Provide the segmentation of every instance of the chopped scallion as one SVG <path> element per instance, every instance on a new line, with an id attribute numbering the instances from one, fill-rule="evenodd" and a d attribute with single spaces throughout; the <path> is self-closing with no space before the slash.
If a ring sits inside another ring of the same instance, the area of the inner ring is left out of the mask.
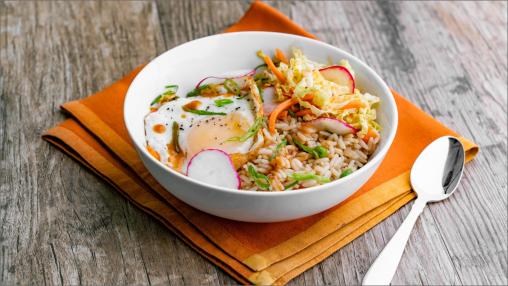
<path id="1" fill-rule="evenodd" d="M 280 143 L 276 145 L 275 149 L 272 154 L 270 158 L 270 160 L 272 160 L 277 156 L 280 151 L 280 149 L 281 149 L 286 146 L 287 142 L 287 141 L 284 137 Z"/>
<path id="2" fill-rule="evenodd" d="M 236 82 L 234 80 L 230 79 L 226 79 L 223 83 L 224 88 L 229 92 L 235 95 L 241 94 L 240 93 L 240 88 Z"/>
<path id="3" fill-rule="evenodd" d="M 214 112 L 203 110 L 199 110 L 191 109 L 183 107 L 182 108 L 183 110 L 187 112 L 199 115 L 226 115 L 226 113 L 222 112 Z"/>
<path id="4" fill-rule="evenodd" d="M 233 103 L 234 101 L 230 99 L 219 99 L 214 101 L 216 106 L 221 107 L 222 107 L 229 104 Z"/>
<path id="5" fill-rule="evenodd" d="M 321 146 L 317 146 L 313 148 L 307 146 L 302 143 L 295 138 L 293 138 L 293 142 L 302 150 L 310 154 L 316 159 L 323 158 L 328 156 L 328 150 Z"/>
<path id="6" fill-rule="evenodd" d="M 249 175 L 254 181 L 256 185 L 262 189 L 267 190 L 270 188 L 270 179 L 265 175 L 257 172 L 253 166 L 254 165 L 249 165 L 248 167 L 248 171 Z"/>
<path id="7" fill-rule="evenodd" d="M 208 84 L 205 84 L 198 87 L 187 93 L 187 97 L 192 97 L 201 95 L 201 91 L 202 91 L 210 87 Z"/>
<path id="8" fill-rule="evenodd" d="M 325 177 L 316 175 L 312 173 L 293 173 L 290 177 L 294 180 L 300 182 L 300 181 L 313 180 L 317 181 L 319 183 L 325 183 L 330 182 L 330 179 Z"/>
<path id="9" fill-rule="evenodd" d="M 256 135 L 258 132 L 262 127 L 264 122 L 264 118 L 262 117 L 258 117 L 253 124 L 247 131 L 244 135 L 240 136 L 232 137 L 227 140 L 228 141 L 235 141 L 244 142 L 248 140 L 250 138 Z"/>
<path id="10" fill-rule="evenodd" d="M 352 173 L 353 173 L 352 169 L 348 168 L 347 168 L 343 170 L 340 176 L 340 178 L 346 177 L 347 176 L 351 174 Z"/>

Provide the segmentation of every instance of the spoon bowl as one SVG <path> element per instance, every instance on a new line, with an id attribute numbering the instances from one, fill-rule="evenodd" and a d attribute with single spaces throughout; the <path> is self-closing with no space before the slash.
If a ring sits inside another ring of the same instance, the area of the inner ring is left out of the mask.
<path id="1" fill-rule="evenodd" d="M 424 149 L 415 162 L 411 170 L 411 184 L 414 191 L 418 194 L 418 198 L 431 202 L 439 201 L 447 198 L 455 191 L 462 176 L 465 159 L 465 154 L 464 149 L 459 140 L 454 137 L 448 136 L 444 136 L 434 141 Z"/>
<path id="2" fill-rule="evenodd" d="M 435 140 L 425 148 L 416 160 L 411 171 L 411 184 L 413 189 L 417 194 L 417 199 L 414 203 L 410 212 L 400 227 L 374 262 L 366 274 L 363 281 L 363 285 L 388 285 L 391 281 L 399 263 L 411 231 L 417 219 L 428 202 L 440 201 L 446 199 L 455 191 L 462 176 L 465 160 L 465 154 L 464 149 L 461 143 L 457 138 L 449 136 L 445 136 Z"/>

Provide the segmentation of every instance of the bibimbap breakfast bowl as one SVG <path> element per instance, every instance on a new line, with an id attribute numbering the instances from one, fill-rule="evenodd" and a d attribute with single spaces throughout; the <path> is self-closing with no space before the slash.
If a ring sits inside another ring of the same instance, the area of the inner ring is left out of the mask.
<path id="1" fill-rule="evenodd" d="M 372 176 L 384 158 L 395 136 L 398 117 L 394 98 L 384 81 L 367 65 L 355 57 L 337 48 L 322 42 L 294 35 L 269 32 L 239 32 L 211 36 L 195 40 L 176 47 L 157 57 L 141 70 L 128 89 L 124 105 L 124 122 L 134 145 L 145 167 L 166 190 L 184 202 L 202 211 L 229 219 L 253 222 L 270 222 L 290 220 L 315 214 L 335 206 L 353 194 Z"/>

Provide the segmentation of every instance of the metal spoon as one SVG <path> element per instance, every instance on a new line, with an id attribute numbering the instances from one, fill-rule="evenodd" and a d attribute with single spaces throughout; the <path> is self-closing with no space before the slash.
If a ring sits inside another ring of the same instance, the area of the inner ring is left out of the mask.
<path id="1" fill-rule="evenodd" d="M 455 190 L 461 178 L 465 161 L 465 155 L 463 145 L 454 137 L 446 136 L 437 139 L 424 149 L 415 162 L 411 171 L 411 184 L 413 189 L 417 194 L 417 199 L 414 203 L 408 216 L 369 269 L 364 278 L 363 285 L 388 285 L 393 277 L 395 273 L 411 231 L 417 219 L 428 202 L 434 202 L 443 200 L 449 197 Z"/>

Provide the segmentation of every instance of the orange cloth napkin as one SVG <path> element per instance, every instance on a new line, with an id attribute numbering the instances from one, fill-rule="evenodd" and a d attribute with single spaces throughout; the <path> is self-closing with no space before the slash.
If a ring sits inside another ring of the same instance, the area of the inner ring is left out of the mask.
<path id="1" fill-rule="evenodd" d="M 144 167 L 133 147 L 123 123 L 122 114 L 124 97 L 130 83 L 141 68 L 141 66 L 109 87 L 85 99 L 66 103 L 62 106 L 72 117 L 44 133 L 42 137 L 80 162 L 111 184 L 120 193 L 141 209 L 153 216 L 170 229 L 191 247 L 243 284 L 284 284 L 368 230 L 414 198 L 409 182 L 409 171 L 415 159 L 425 146 L 438 137 L 445 135 L 459 136 L 466 149 L 468 162 L 476 155 L 478 148 L 475 144 L 461 137 L 435 120 L 393 91 L 399 111 L 399 128 L 392 147 L 375 175 L 353 196 L 339 205 L 314 216 L 288 222 L 261 224 L 239 222 L 223 219 L 201 212 L 181 202 L 160 186 Z M 260 30 L 284 32 L 314 37 L 275 9 L 261 2 L 254 2 L 249 10 L 239 22 L 226 31 Z"/>

